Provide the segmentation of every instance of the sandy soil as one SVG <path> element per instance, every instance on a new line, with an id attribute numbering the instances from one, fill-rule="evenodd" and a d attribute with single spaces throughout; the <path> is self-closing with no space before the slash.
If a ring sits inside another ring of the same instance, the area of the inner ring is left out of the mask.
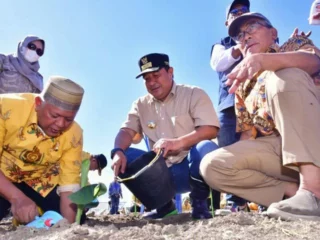
<path id="1" fill-rule="evenodd" d="M 110 216 L 90 217 L 89 221 L 85 225 L 79 226 L 74 224 L 70 225 L 64 222 L 47 230 L 41 230 L 24 227 L 12 228 L 9 220 L 0 222 L 0 239 L 10 240 L 39 239 L 61 239 L 65 240 L 96 239 L 102 240 L 106 239 L 119 240 L 125 240 L 129 239 L 140 240 L 153 239 L 157 240 L 180 239 L 182 240 L 195 239 L 260 239 L 276 240 L 278 239 L 318 239 L 320 231 L 320 224 L 316 222 L 303 221 L 287 222 L 269 218 L 257 213 L 235 213 L 222 217 L 215 217 L 209 220 L 201 220 L 195 221 L 191 219 L 190 214 L 182 214 L 164 219 L 160 220 L 145 220 L 133 215 L 125 216 Z"/>

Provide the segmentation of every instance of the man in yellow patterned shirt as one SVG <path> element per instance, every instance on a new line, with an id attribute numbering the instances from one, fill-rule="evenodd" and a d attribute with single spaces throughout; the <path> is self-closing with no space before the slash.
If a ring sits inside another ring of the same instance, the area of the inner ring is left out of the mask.
<path id="1" fill-rule="evenodd" d="M 74 222 L 76 206 L 72 204 L 68 197 L 71 193 L 79 189 L 82 146 L 82 129 L 74 120 L 80 107 L 84 91 L 82 87 L 67 78 L 55 76 L 50 78 L 47 86 L 40 95 L 28 93 L 20 94 L 8 94 L 0 95 L 0 203 L 0 220 L 5 216 L 10 208 L 15 219 L 22 223 L 31 222 L 38 214 L 38 206 L 44 211 L 52 210 L 60 213 L 70 222 Z"/>
<path id="2" fill-rule="evenodd" d="M 234 20 L 229 27 L 229 34 L 237 43 L 244 56 L 243 60 L 228 76 L 227 84 L 232 85 L 229 91 L 236 93 L 236 110 L 238 125 L 238 130 L 242 132 L 242 141 L 210 153 L 205 156 L 200 167 L 201 173 L 209 186 L 218 190 L 231 193 L 270 208 L 266 211 L 270 217 L 286 219 L 295 219 L 320 220 L 320 150 L 319 146 L 320 100 L 320 91 L 315 84 L 313 77 L 320 71 L 320 52 L 304 34 L 294 36 L 279 48 L 275 42 L 278 36 L 277 31 L 266 17 L 259 13 L 246 13 Z"/>

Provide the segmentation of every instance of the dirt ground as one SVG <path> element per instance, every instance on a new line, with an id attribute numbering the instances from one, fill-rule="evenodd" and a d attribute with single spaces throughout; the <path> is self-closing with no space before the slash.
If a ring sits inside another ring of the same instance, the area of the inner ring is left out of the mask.
<path id="1" fill-rule="evenodd" d="M 130 239 L 139 240 L 156 239 L 154 240 L 189 239 L 251 239 L 266 239 L 270 240 L 285 239 L 318 239 L 320 231 L 320 224 L 316 222 L 303 221 L 287 222 L 269 218 L 257 213 L 233 213 L 223 217 L 215 217 L 209 220 L 192 220 L 189 214 L 182 214 L 170 217 L 160 220 L 145 220 L 139 217 L 133 215 L 123 216 L 116 215 L 110 216 L 91 217 L 86 225 L 79 226 L 75 224 L 69 225 L 64 222 L 47 230 L 41 230 L 28 228 L 23 226 L 15 229 L 11 226 L 10 220 L 0 222 L 0 239 L 10 240 L 39 239 L 50 239 L 77 240 L 84 239 L 89 240 L 93 239 L 104 240 L 125 240 Z"/>

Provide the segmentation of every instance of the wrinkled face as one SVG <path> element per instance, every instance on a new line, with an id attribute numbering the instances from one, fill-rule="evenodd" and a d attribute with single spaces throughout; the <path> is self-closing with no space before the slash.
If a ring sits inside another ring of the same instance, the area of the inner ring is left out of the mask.
<path id="1" fill-rule="evenodd" d="M 70 111 L 64 110 L 44 101 L 39 97 L 38 96 L 35 100 L 38 123 L 38 124 L 45 133 L 47 135 L 51 137 L 55 137 L 59 136 L 62 132 L 66 131 L 71 125 L 76 117 L 77 111 Z"/>
<path id="2" fill-rule="evenodd" d="M 90 159 L 90 166 L 89 170 L 94 170 L 92 171 L 97 170 L 98 170 L 98 164 L 96 158 L 92 157 Z"/>
<path id="3" fill-rule="evenodd" d="M 169 94 L 171 90 L 173 82 L 173 69 L 174 68 L 170 67 L 167 72 L 164 68 L 162 68 L 158 71 L 153 72 L 144 74 L 143 76 L 147 90 L 150 94 L 158 100 L 163 101 L 164 101 Z"/>
<path id="4" fill-rule="evenodd" d="M 256 53 L 263 53 L 267 51 L 270 46 L 274 43 L 277 38 L 277 30 L 266 25 L 265 21 L 255 18 L 257 19 L 250 19 L 243 24 L 242 25 L 239 32 L 238 37 L 240 40 L 240 42 L 237 42 L 244 57 L 245 56 L 250 55 Z"/>
<path id="5" fill-rule="evenodd" d="M 245 13 L 249 12 L 249 8 L 248 10 L 247 6 L 240 4 L 236 4 L 231 10 L 228 16 L 228 18 L 225 24 L 228 27 L 234 19 L 235 19 Z"/>

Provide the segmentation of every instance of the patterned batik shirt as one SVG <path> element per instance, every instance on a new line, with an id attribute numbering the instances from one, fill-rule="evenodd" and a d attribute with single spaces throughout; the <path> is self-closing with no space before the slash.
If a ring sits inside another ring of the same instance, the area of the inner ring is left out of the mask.
<path id="1" fill-rule="evenodd" d="M 5 94 L 0 96 L 0 168 L 3 173 L 10 181 L 15 183 L 24 182 L 44 197 L 56 186 L 59 185 L 57 192 L 75 191 L 79 189 L 82 146 L 82 129 L 75 121 L 68 130 L 57 137 L 53 138 L 47 136 L 37 124 L 37 115 L 35 109 L 35 100 L 36 94 L 27 93 L 23 94 Z"/>
<path id="2" fill-rule="evenodd" d="M 266 78 L 268 71 L 257 73 L 254 78 L 249 80 L 249 79 L 242 83 L 240 85 L 235 93 L 235 109 L 237 117 L 237 132 L 242 132 L 250 130 L 252 131 L 251 138 L 256 138 L 257 134 L 260 134 L 265 136 L 273 134 L 278 135 L 273 119 L 267 105 L 265 88 Z M 270 47 L 267 52 L 270 53 L 295 51 L 300 50 L 303 46 L 307 52 L 314 51 L 312 41 L 303 36 L 297 36 L 290 39 L 280 47 L 275 44 Z"/>

